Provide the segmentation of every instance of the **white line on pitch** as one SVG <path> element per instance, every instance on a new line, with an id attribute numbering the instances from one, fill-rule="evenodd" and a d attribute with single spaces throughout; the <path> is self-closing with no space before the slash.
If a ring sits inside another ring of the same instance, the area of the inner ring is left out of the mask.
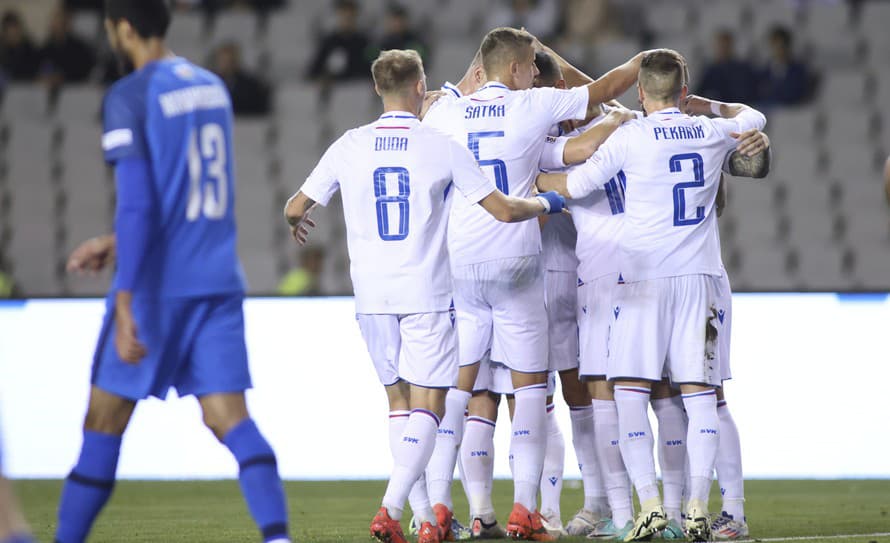
<path id="1" fill-rule="evenodd" d="M 739 543 L 762 543 L 775 542 L 798 541 L 826 540 L 837 539 L 859 538 L 874 537 L 881 537 L 890 536 L 890 532 L 879 532 L 877 533 L 858 534 L 838 535 L 814 536 L 780 537 L 782 538 L 757 538 L 741 540 Z"/>

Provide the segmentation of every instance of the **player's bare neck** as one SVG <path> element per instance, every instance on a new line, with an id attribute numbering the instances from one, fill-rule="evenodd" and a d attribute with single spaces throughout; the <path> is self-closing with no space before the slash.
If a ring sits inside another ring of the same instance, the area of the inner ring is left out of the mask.
<path id="1" fill-rule="evenodd" d="M 642 105 L 647 115 L 650 114 L 667 109 L 675 108 L 679 108 L 679 104 L 675 103 L 668 102 L 656 101 L 645 100 Z"/>
<path id="2" fill-rule="evenodd" d="M 393 111 L 408 112 L 418 116 L 419 110 L 417 107 L 416 101 L 411 100 L 401 96 L 385 96 L 383 100 L 384 113 L 393 112 Z"/>
<path id="3" fill-rule="evenodd" d="M 487 83 L 493 83 L 495 82 L 500 83 L 512 90 L 518 90 L 514 82 L 512 75 L 506 74 L 494 73 L 487 77 Z"/>
<path id="4" fill-rule="evenodd" d="M 167 47 L 163 40 L 156 38 L 150 38 L 143 41 L 131 51 L 131 57 L 134 66 L 137 70 L 152 62 L 173 56 L 173 54 Z"/>

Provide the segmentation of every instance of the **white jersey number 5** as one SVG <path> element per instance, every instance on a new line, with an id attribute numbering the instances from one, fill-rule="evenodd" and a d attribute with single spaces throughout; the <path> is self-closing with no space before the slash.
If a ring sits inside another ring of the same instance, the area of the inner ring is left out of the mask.
<path id="1" fill-rule="evenodd" d="M 190 179 L 190 186 L 187 210 L 187 220 L 196 221 L 202 213 L 206 219 L 220 219 L 224 217 L 227 207 L 227 193 L 226 142 L 223 128 L 217 123 L 208 123 L 193 131 L 190 138 L 188 155 Z"/>

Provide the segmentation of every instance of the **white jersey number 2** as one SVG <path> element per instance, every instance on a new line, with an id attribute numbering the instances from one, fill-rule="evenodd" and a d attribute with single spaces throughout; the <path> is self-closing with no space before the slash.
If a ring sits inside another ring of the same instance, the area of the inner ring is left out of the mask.
<path id="1" fill-rule="evenodd" d="M 208 123 L 193 131 L 190 138 L 188 156 L 190 180 L 190 186 L 187 210 L 187 219 L 194 222 L 202 215 L 208 219 L 215 220 L 223 218 L 227 209 L 227 187 L 228 183 L 226 163 L 227 159 L 225 134 L 221 125 L 214 123 Z"/>

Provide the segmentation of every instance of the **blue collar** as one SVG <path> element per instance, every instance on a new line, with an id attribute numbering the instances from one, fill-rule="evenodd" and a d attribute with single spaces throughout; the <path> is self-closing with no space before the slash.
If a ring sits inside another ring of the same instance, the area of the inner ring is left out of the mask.
<path id="1" fill-rule="evenodd" d="M 459 89 L 455 85 L 451 83 L 446 81 L 441 88 L 446 91 L 453 93 L 457 98 L 461 98 L 462 95 Z"/>
<path id="2" fill-rule="evenodd" d="M 510 90 L 507 86 L 499 82 L 489 82 L 484 85 L 480 90 L 482 90 L 490 88 L 500 88 L 506 90 Z"/>
<path id="3" fill-rule="evenodd" d="M 676 107 L 669 107 L 671 108 L 666 108 L 652 113 L 652 114 L 673 115 L 678 114 L 682 114 L 682 112 Z"/>

